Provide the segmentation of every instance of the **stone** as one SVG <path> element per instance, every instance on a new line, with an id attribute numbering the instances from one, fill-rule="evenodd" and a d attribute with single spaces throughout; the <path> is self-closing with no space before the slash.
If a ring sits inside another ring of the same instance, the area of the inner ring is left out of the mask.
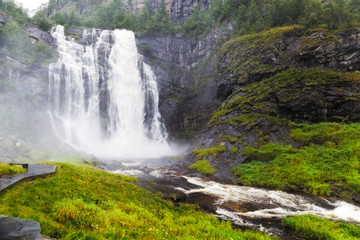
<path id="1" fill-rule="evenodd" d="M 26 29 L 29 36 L 30 37 L 38 41 L 46 42 L 46 43 L 50 44 L 50 45 L 54 43 L 54 39 L 53 38 L 49 32 L 42 31 L 42 30 L 36 27 L 29 27 Z"/>
<path id="2" fill-rule="evenodd" d="M 11 217 L 3 216 L 5 215 L 0 215 L 0 239 L 5 240 L 41 240 L 41 232 L 40 225 L 38 222 Z"/>
<path id="3" fill-rule="evenodd" d="M 3 25 L 5 25 L 7 21 L 7 18 L 5 14 L 1 12 L 0 13 L 0 23 Z"/>

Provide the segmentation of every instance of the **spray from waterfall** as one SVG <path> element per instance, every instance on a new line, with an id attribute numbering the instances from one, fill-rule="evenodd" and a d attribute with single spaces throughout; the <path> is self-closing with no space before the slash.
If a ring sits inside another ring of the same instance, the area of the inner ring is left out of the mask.
<path id="1" fill-rule="evenodd" d="M 103 158 L 151 158 L 172 154 L 167 141 L 167 133 L 158 110 L 159 96 L 156 78 L 150 67 L 142 61 L 137 51 L 134 33 L 126 30 L 105 31 L 89 30 L 84 30 L 82 40 L 85 44 L 81 45 L 65 35 L 63 26 L 57 26 L 52 29 L 52 36 L 56 39 L 59 56 L 58 62 L 50 64 L 49 71 L 49 108 L 55 131 L 60 139 L 78 150 Z"/>

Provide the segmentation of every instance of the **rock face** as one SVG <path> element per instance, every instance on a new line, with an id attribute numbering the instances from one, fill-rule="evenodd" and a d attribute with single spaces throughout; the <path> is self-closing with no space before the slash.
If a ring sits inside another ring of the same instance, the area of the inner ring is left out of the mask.
<path id="1" fill-rule="evenodd" d="M 40 225 L 38 222 L 16 218 L 0 215 L 0 239 L 5 240 L 41 240 L 41 232 Z"/>
<path id="2" fill-rule="evenodd" d="M 219 170 L 213 177 L 230 182 L 235 180 L 230 172 L 232 168 L 251 159 L 241 154 L 244 147 L 249 146 L 257 147 L 272 142 L 284 143 L 289 140 L 290 128 L 289 121 L 297 123 L 340 122 L 359 122 L 360 100 L 359 94 L 360 80 L 359 66 L 360 60 L 360 30 L 349 30 L 333 34 L 323 30 L 307 32 L 301 27 L 283 27 L 252 35 L 243 36 L 227 42 L 220 48 L 216 65 L 217 71 L 217 94 L 218 100 L 223 101 L 208 122 L 208 127 L 204 128 L 192 147 L 192 151 L 203 149 L 206 156 L 198 157 L 191 153 L 187 158 L 186 168 L 190 163 L 206 158 L 214 168 Z M 299 143 L 292 142 L 293 147 Z"/>
<path id="3" fill-rule="evenodd" d="M 210 8 L 210 0 L 173 0 L 171 2 L 170 17 L 172 21 L 176 24 L 179 24 L 184 22 L 191 17 L 193 10 L 195 6 L 199 6 L 200 10 L 204 11 Z"/>
<path id="4" fill-rule="evenodd" d="M 0 131 L 9 132 L 17 139 L 29 140 L 30 142 L 39 140 L 45 142 L 51 142 L 43 136 L 43 133 L 51 133 L 51 129 L 49 121 L 47 117 L 48 101 L 48 67 L 37 63 L 32 63 L 12 55 L 0 48 Z M 53 41 L 49 33 L 44 32 L 36 28 L 31 27 L 27 29 L 30 37 L 35 41 L 41 41 L 51 45 Z M 0 160 L 9 161 L 14 157 L 20 157 L 22 150 L 15 154 L 7 153 L 1 154 Z M 6 142 L 12 142 L 10 140 Z"/>
<path id="5" fill-rule="evenodd" d="M 191 137 L 194 132 L 198 132 L 206 123 L 211 113 L 215 109 L 218 104 L 217 99 L 213 97 L 216 92 L 215 71 L 216 54 L 211 52 L 220 36 L 220 32 L 215 32 L 202 39 L 193 39 L 185 37 L 181 35 L 161 37 L 152 36 L 148 37 L 138 37 L 137 41 L 139 52 L 144 56 L 145 60 L 153 69 L 157 78 L 160 96 L 159 108 L 168 129 L 173 137 Z"/>
<path id="6" fill-rule="evenodd" d="M 283 70 L 290 67 L 317 68 L 329 68 L 338 69 L 344 71 L 355 71 L 360 69 L 360 54 L 359 50 L 360 44 L 359 38 L 360 30 L 351 30 L 340 32 L 335 35 L 324 30 L 320 30 L 306 33 L 303 27 L 285 27 L 273 29 L 269 31 L 254 35 L 247 35 L 228 42 L 221 47 L 217 69 L 220 76 L 219 80 L 218 97 L 224 99 L 232 93 L 235 88 L 270 77 Z"/>

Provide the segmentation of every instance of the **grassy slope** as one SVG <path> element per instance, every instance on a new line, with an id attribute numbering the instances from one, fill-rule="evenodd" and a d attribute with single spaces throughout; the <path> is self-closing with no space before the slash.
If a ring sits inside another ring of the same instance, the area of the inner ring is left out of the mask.
<path id="1" fill-rule="evenodd" d="M 26 170 L 20 166 L 12 166 L 8 164 L 5 164 L 0 162 L 0 177 L 6 175 L 12 175 L 25 172 Z"/>
<path id="2" fill-rule="evenodd" d="M 298 216 L 286 218 L 283 221 L 283 225 L 292 229 L 296 232 L 301 236 L 309 240 L 351 240 L 360 239 L 360 228 L 354 224 L 342 223 L 320 218 L 315 216 L 307 215 L 301 215 L 303 216 Z"/>
<path id="3" fill-rule="evenodd" d="M 92 169 L 93 168 L 62 164 L 58 164 L 58 172 L 53 176 L 47 179 L 40 179 L 18 185 L 7 192 L 0 199 L 0 213 L 13 216 L 40 221 L 42 229 L 42 234 L 61 239 L 232 239 L 271 239 L 262 233 L 247 232 L 233 230 L 229 222 L 221 222 L 214 217 L 201 212 L 193 205 L 182 204 L 175 206 L 169 201 L 162 200 L 159 196 L 137 186 L 132 183 L 135 179 Z"/>
<path id="4" fill-rule="evenodd" d="M 233 171 L 238 176 L 241 184 L 256 186 L 261 186 L 285 190 L 302 190 L 313 194 L 330 195 L 332 192 L 331 187 L 335 185 L 342 197 L 347 197 L 360 192 L 360 176 L 359 172 L 360 142 L 360 124 L 322 123 L 320 124 L 292 124 L 289 143 L 294 141 L 302 143 L 300 147 L 296 148 L 286 144 L 270 143 L 257 148 L 251 147 L 244 148 L 243 154 L 252 157 L 255 161 L 237 166 Z"/>

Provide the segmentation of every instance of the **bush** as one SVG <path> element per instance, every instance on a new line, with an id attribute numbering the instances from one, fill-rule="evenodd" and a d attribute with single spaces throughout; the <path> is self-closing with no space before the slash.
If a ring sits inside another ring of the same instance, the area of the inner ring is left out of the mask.
<path id="1" fill-rule="evenodd" d="M 218 170 L 212 168 L 210 163 L 206 160 L 201 160 L 194 163 L 189 166 L 189 169 L 192 169 L 197 171 L 206 175 L 211 175 L 215 174 Z"/>

